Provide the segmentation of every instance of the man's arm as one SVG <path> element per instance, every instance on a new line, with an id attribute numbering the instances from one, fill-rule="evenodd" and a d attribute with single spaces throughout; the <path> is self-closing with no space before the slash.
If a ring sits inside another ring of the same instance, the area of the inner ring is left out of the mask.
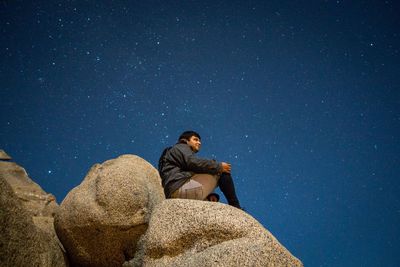
<path id="1" fill-rule="evenodd" d="M 222 173 L 227 166 L 226 165 L 224 169 L 222 164 L 214 160 L 207 159 L 196 157 L 194 153 L 190 148 L 190 147 L 184 144 L 180 145 L 181 146 L 176 147 L 179 151 L 182 158 L 181 162 L 183 163 L 182 169 L 187 171 L 191 171 L 197 173 L 201 173 L 218 174 Z"/>

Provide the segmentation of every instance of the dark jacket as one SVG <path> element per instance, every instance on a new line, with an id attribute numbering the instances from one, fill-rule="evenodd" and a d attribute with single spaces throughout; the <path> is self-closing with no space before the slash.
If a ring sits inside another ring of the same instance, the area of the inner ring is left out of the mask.
<path id="1" fill-rule="evenodd" d="M 165 150 L 159 161 L 159 172 L 162 180 L 162 184 L 166 198 L 170 198 L 171 194 L 180 187 L 196 173 L 220 174 L 222 172 L 222 168 L 221 164 L 214 160 L 204 159 L 195 156 L 195 153 L 191 150 L 190 146 L 185 143 L 178 143 L 172 147 Z"/>

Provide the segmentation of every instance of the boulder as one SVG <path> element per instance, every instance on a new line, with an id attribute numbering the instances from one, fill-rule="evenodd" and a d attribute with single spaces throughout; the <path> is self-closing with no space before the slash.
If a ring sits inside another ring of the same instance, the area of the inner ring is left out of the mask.
<path id="1" fill-rule="evenodd" d="M 24 168 L 13 162 L 0 161 L 0 173 L 7 182 L 12 188 L 13 191 L 20 200 L 24 207 L 26 211 L 30 213 L 34 217 L 46 217 L 53 218 L 58 208 L 58 204 L 56 202 L 56 198 L 51 194 L 45 192 L 40 186 L 30 179 L 27 173 Z M 53 222 L 51 222 L 50 227 L 53 228 Z"/>
<path id="2" fill-rule="evenodd" d="M 11 160 L 11 157 L 2 149 L 0 149 L 0 160 Z"/>
<path id="3" fill-rule="evenodd" d="M 220 203 L 180 199 L 168 199 L 157 206 L 152 215 L 147 232 L 142 237 L 139 243 L 137 252 L 133 260 L 126 262 L 123 266 L 197 266 L 201 267 L 208 266 L 302 266 L 301 262 L 279 243 L 275 237 L 251 216 L 239 209 Z"/>
<path id="4" fill-rule="evenodd" d="M 115 159 L 109 160 L 101 164 L 95 164 L 90 170 L 80 185 L 70 191 L 61 204 L 58 212 L 55 217 L 55 229 L 68 254 L 70 260 L 74 265 L 85 266 L 121 266 L 123 262 L 133 257 L 138 239 L 146 230 L 151 213 L 156 204 L 164 200 L 164 195 L 160 178 L 156 169 L 142 158 L 132 155 L 123 155 Z"/>
<path id="5" fill-rule="evenodd" d="M 52 209 L 57 207 L 54 198 L 49 202 L 44 191 L 28 177 L 24 169 L 13 162 L 0 162 L 0 262 L 0 266 L 69 266 L 61 244 L 57 238 L 53 225 Z"/>

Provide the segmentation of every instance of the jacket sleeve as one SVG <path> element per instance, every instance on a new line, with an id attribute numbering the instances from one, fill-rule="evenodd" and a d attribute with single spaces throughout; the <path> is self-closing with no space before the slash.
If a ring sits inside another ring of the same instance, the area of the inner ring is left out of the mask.
<path id="1" fill-rule="evenodd" d="M 190 171 L 195 173 L 199 173 L 220 174 L 222 171 L 222 167 L 220 163 L 214 160 L 206 159 L 197 157 L 193 151 L 191 150 L 189 146 L 185 145 L 180 145 L 182 146 L 177 147 L 180 153 L 179 153 L 181 157 L 182 169 L 186 171 Z"/>

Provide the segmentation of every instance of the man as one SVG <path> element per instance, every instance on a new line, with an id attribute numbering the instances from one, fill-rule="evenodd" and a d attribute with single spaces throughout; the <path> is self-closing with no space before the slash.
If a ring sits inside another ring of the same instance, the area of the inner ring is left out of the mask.
<path id="1" fill-rule="evenodd" d="M 201 138 L 199 134 L 193 131 L 185 131 L 180 136 L 177 144 L 164 150 L 159 160 L 158 170 L 162 179 L 162 183 L 166 198 L 180 198 L 205 200 L 209 194 L 213 192 L 216 187 L 219 186 L 227 200 L 229 205 L 241 208 L 236 194 L 234 184 L 231 175 L 231 166 L 229 163 L 200 158 L 195 155 L 201 149 Z"/>

